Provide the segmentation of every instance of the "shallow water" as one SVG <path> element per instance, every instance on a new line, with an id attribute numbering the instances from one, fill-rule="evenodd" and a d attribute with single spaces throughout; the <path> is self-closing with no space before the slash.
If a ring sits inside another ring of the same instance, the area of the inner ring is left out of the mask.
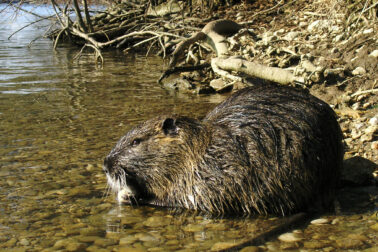
<path id="1" fill-rule="evenodd" d="M 118 206 L 112 194 L 106 194 L 106 181 L 102 169 L 102 161 L 120 136 L 137 123 L 160 113 L 177 113 L 199 118 L 226 97 L 219 95 L 208 96 L 179 94 L 162 89 L 156 82 L 165 64 L 159 57 L 146 58 L 142 55 L 125 55 L 115 52 L 104 52 L 105 64 L 103 69 L 96 68 L 90 53 L 83 55 L 79 61 L 73 59 L 79 50 L 66 45 L 53 52 L 51 40 L 39 39 L 29 48 L 29 42 L 44 33 L 46 27 L 42 24 L 26 28 L 8 40 L 8 36 L 34 18 L 27 15 L 19 16 L 16 22 L 3 10 L 0 22 L 0 249 L 23 251 L 59 250 L 78 251 L 148 251 L 162 251 L 175 250 L 198 251 L 219 250 L 245 241 L 277 225 L 281 220 L 274 218 L 245 218 L 238 219 L 218 218 L 149 207 Z M 258 249 L 269 250 L 329 249 L 328 251 L 343 249 L 367 249 L 376 246 L 377 220 L 367 200 L 350 204 L 345 207 L 358 206 L 349 213 L 338 216 L 322 216 L 328 219 L 327 224 L 305 226 L 294 234 L 301 239 L 283 243 L 276 239 L 263 245 Z M 39 9 L 29 6 L 40 14 L 53 13 L 44 5 Z M 342 239 L 355 241 L 348 243 Z M 0 11 L 5 6 L 0 4 Z"/>

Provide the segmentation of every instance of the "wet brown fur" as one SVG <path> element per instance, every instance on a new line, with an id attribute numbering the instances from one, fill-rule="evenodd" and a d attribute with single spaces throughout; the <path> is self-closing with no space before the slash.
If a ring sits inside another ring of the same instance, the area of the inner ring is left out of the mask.
<path id="1" fill-rule="evenodd" d="M 246 88 L 236 93 L 212 110 L 202 121 L 173 115 L 155 117 L 137 126 L 120 139 L 116 146 L 105 159 L 104 166 L 109 180 L 117 192 L 126 185 L 133 191 L 128 202 L 138 204 L 152 204 L 162 206 L 186 208 L 224 214 L 269 213 L 283 215 L 311 209 L 316 202 L 327 208 L 332 201 L 334 190 L 338 180 L 343 158 L 342 135 L 334 112 L 326 103 L 304 92 L 292 88 L 267 85 L 268 86 Z"/>

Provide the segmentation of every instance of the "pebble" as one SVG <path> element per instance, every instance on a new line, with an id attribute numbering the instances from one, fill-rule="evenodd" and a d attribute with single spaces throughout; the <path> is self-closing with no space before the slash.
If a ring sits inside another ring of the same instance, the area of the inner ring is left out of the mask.
<path id="1" fill-rule="evenodd" d="M 62 239 L 64 240 L 60 240 L 56 241 L 54 245 L 53 246 L 54 249 L 62 249 L 66 247 L 67 246 L 69 246 L 67 245 L 73 242 L 73 240 L 71 239 Z"/>
<path id="2" fill-rule="evenodd" d="M 358 248 L 364 245 L 364 243 L 360 240 L 347 238 L 343 238 L 343 239 L 336 240 L 336 244 L 338 248 L 345 249 L 353 249 Z"/>
<path id="3" fill-rule="evenodd" d="M 228 229 L 228 228 L 227 224 L 223 223 L 210 223 L 206 225 L 206 229 L 207 228 L 210 230 L 222 231 Z"/>
<path id="4" fill-rule="evenodd" d="M 128 245 L 134 243 L 137 239 L 133 234 L 132 236 L 128 236 L 124 237 L 119 240 L 119 245 Z"/>
<path id="5" fill-rule="evenodd" d="M 151 216 L 153 217 L 149 217 L 143 224 L 146 226 L 151 227 L 157 227 L 164 226 L 168 225 L 171 221 L 171 219 L 169 218 L 164 217 L 160 216 Z"/>
<path id="6" fill-rule="evenodd" d="M 26 246 L 30 245 L 30 243 L 27 239 L 23 238 L 19 241 L 19 244 L 21 244 L 19 245 Z"/>
<path id="7" fill-rule="evenodd" d="M 378 124 L 378 116 L 376 116 L 372 117 L 369 121 L 369 124 L 372 126 L 377 126 Z"/>
<path id="8" fill-rule="evenodd" d="M 375 141 L 371 143 L 371 148 L 374 150 L 378 150 L 378 141 Z"/>
<path id="9" fill-rule="evenodd" d="M 303 243 L 303 247 L 309 249 L 321 249 L 330 245 L 330 243 L 329 242 L 319 241 L 306 241 Z"/>
<path id="10" fill-rule="evenodd" d="M 366 70 L 362 67 L 358 67 L 356 68 L 352 71 L 352 75 L 356 76 L 357 75 L 361 75 L 366 74 Z"/>
<path id="11" fill-rule="evenodd" d="M 280 249 L 283 250 L 291 250 L 299 248 L 300 244 L 297 242 L 287 242 L 285 243 L 281 243 L 280 245 Z"/>
<path id="12" fill-rule="evenodd" d="M 85 249 L 85 251 L 90 252 L 108 252 L 109 250 L 102 248 L 97 247 L 99 246 L 92 245 L 88 247 Z"/>
<path id="13" fill-rule="evenodd" d="M 303 28 L 309 25 L 307 24 L 309 23 L 302 21 L 297 25 L 301 28 Z"/>
<path id="14" fill-rule="evenodd" d="M 285 233 L 281 235 L 277 238 L 281 241 L 286 242 L 296 242 L 302 240 L 302 239 L 298 234 L 294 233 Z"/>
<path id="15" fill-rule="evenodd" d="M 359 102 L 357 102 L 353 104 L 352 107 L 353 110 L 359 110 L 361 106 Z"/>
<path id="16" fill-rule="evenodd" d="M 333 42 L 338 42 L 342 40 L 344 36 L 344 34 L 340 34 L 336 36 L 335 37 L 333 40 Z"/>
<path id="17" fill-rule="evenodd" d="M 338 224 L 340 221 L 340 219 L 338 218 L 336 218 L 332 220 L 331 224 L 334 225 Z"/>
<path id="18" fill-rule="evenodd" d="M 369 133 L 373 134 L 377 132 L 378 128 L 378 126 L 376 125 L 372 125 L 368 127 L 367 127 L 364 132 L 365 134 L 369 134 Z"/>
<path id="19" fill-rule="evenodd" d="M 363 252 L 374 252 L 378 251 L 378 246 L 375 246 L 364 250 L 361 251 Z"/>
<path id="20" fill-rule="evenodd" d="M 370 226 L 369 228 L 374 230 L 377 231 L 378 231 L 378 223 L 375 224 Z"/>
<path id="21" fill-rule="evenodd" d="M 373 28 L 369 28 L 371 29 L 367 29 L 362 32 L 364 34 L 372 34 L 374 32 Z"/>
<path id="22" fill-rule="evenodd" d="M 118 244 L 118 241 L 116 240 L 101 238 L 99 238 L 94 241 L 94 245 L 96 245 L 100 247 L 106 247 Z"/>
<path id="23" fill-rule="evenodd" d="M 6 247 L 12 247 L 16 244 L 17 240 L 16 238 L 12 238 L 8 240 L 8 241 L 2 244 Z"/>
<path id="24" fill-rule="evenodd" d="M 357 240 L 366 241 L 369 239 L 364 235 L 360 234 L 350 234 L 346 237 L 348 238 Z"/>
<path id="25" fill-rule="evenodd" d="M 331 27 L 331 22 L 328 20 L 317 20 L 313 22 L 308 26 L 307 30 L 310 32 L 313 32 L 318 30 L 327 29 L 330 27 Z M 333 29 L 333 26 L 332 27 Z"/>
<path id="26" fill-rule="evenodd" d="M 84 251 L 86 249 L 87 245 L 84 243 L 74 242 L 72 243 L 71 243 L 66 246 L 66 250 L 69 251 Z"/>
<path id="27" fill-rule="evenodd" d="M 262 251 L 259 247 L 253 246 L 250 246 L 246 247 L 240 250 L 240 252 L 258 252 Z"/>
<path id="28" fill-rule="evenodd" d="M 236 243 L 234 242 L 218 242 L 216 243 L 212 246 L 210 250 L 213 251 L 218 251 L 228 249 L 236 245 Z"/>
<path id="29" fill-rule="evenodd" d="M 116 250 L 119 252 L 145 252 L 148 251 L 142 248 L 126 247 L 121 247 Z"/>
<path id="30" fill-rule="evenodd" d="M 205 227 L 203 225 L 195 224 L 188 224 L 187 226 L 183 227 L 183 230 L 187 232 L 198 232 L 203 231 Z"/>
<path id="31" fill-rule="evenodd" d="M 358 130 L 362 129 L 364 127 L 364 123 L 357 123 L 357 125 L 356 123 L 354 127 Z"/>
<path id="32" fill-rule="evenodd" d="M 301 33 L 296 31 L 292 31 L 288 33 L 287 33 L 284 38 L 289 41 L 291 41 L 295 39 L 295 38 Z"/>
<path id="33" fill-rule="evenodd" d="M 136 238 L 141 241 L 146 242 L 155 242 L 159 240 L 159 239 L 154 236 L 151 235 L 147 233 L 137 233 L 139 234 L 135 234 L 135 238 Z"/>
<path id="34" fill-rule="evenodd" d="M 377 49 L 373 51 L 369 54 L 370 57 L 374 57 L 377 58 L 378 56 L 378 50 Z"/>
<path id="35" fill-rule="evenodd" d="M 88 188 L 79 186 L 80 187 L 75 187 L 69 190 L 68 194 L 70 195 L 68 196 L 79 197 L 83 197 L 87 196 L 91 194 L 91 192 Z"/>
<path id="36" fill-rule="evenodd" d="M 312 219 L 311 224 L 318 225 L 326 224 L 330 223 L 330 220 L 328 219 L 322 218 L 317 219 L 313 220 Z"/>
<path id="37" fill-rule="evenodd" d="M 91 243 L 97 240 L 97 239 L 101 239 L 100 237 L 96 236 L 79 236 L 78 239 L 78 241 L 86 243 Z"/>
<path id="38" fill-rule="evenodd" d="M 103 230 L 91 227 L 87 228 L 84 228 L 80 230 L 80 234 L 84 236 L 98 236 L 102 237 L 104 235 L 104 231 Z"/>
<path id="39" fill-rule="evenodd" d="M 211 80 L 209 85 L 217 92 L 220 92 L 225 91 L 231 88 L 234 85 L 231 83 L 229 83 L 225 81 L 221 78 L 217 78 L 219 79 L 215 79 Z"/>

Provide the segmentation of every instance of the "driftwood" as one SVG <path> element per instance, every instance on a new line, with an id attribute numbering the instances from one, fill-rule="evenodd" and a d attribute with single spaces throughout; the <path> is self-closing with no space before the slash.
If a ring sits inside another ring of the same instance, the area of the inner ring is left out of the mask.
<path id="1" fill-rule="evenodd" d="M 216 54 L 216 57 L 211 60 L 211 66 L 213 71 L 217 74 L 225 78 L 235 81 L 243 82 L 244 78 L 230 73 L 231 72 L 243 73 L 245 75 L 279 83 L 286 85 L 296 82 L 303 82 L 303 81 L 295 77 L 293 73 L 287 70 L 275 67 L 270 67 L 248 61 L 239 56 L 230 56 L 229 49 L 228 51 L 229 44 L 227 37 L 234 35 L 241 31 L 242 27 L 233 21 L 229 20 L 217 20 L 208 23 L 201 31 L 196 33 L 179 43 L 174 51 L 169 65 L 170 67 L 162 76 L 159 80 L 160 81 L 170 73 L 172 68 L 174 68 L 184 53 L 186 48 L 195 43 L 200 41 L 204 42 L 210 46 Z"/>
<path id="2" fill-rule="evenodd" d="M 84 48 L 93 48 L 96 55 L 96 62 L 103 62 L 103 58 L 101 54 L 102 50 L 107 47 L 113 47 L 121 49 L 126 52 L 141 46 L 148 48 L 147 54 L 154 45 L 160 49 L 160 53 L 164 58 L 168 51 L 171 49 L 184 38 L 181 34 L 186 31 L 195 30 L 195 27 L 187 27 L 182 18 L 176 15 L 179 22 L 175 23 L 173 19 L 168 20 L 158 16 L 146 16 L 149 1 L 139 1 L 138 6 L 134 3 L 126 1 L 110 7 L 105 11 L 99 11 L 97 15 L 91 16 L 87 4 L 87 0 L 82 0 L 80 5 L 80 1 L 76 0 L 69 2 L 63 6 L 58 4 L 55 0 L 50 0 L 54 10 L 57 20 L 60 25 L 60 29 L 53 31 L 49 36 L 54 39 L 54 49 L 56 49 L 60 41 L 68 38 L 71 42 L 82 45 L 81 54 Z M 71 20 L 69 14 L 73 10 L 77 17 L 75 23 Z M 171 26 L 173 22 L 176 27 L 168 31 L 163 27 Z M 175 12 L 178 12 L 176 7 Z"/>

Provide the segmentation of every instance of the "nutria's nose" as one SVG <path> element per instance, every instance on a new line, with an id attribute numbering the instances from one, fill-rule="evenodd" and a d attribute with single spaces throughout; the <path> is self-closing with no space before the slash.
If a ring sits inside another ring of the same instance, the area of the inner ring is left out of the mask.
<path id="1" fill-rule="evenodd" d="M 106 173 L 111 173 L 113 169 L 115 158 L 113 156 L 107 155 L 109 156 L 105 157 L 104 162 L 103 169 L 105 172 Z"/>

